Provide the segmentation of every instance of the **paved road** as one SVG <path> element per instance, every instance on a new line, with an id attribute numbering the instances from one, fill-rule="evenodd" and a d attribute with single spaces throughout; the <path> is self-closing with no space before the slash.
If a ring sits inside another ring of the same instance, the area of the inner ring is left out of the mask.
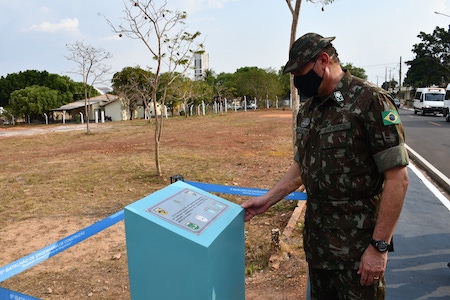
<path id="1" fill-rule="evenodd" d="M 401 108 L 399 111 L 406 136 L 406 143 L 410 158 L 415 161 L 416 165 L 422 170 L 426 172 L 437 184 L 441 185 L 440 188 L 448 190 L 450 196 L 450 166 L 449 162 L 450 154 L 450 125 L 441 114 L 435 115 L 415 115 L 413 108 Z"/>
<path id="2" fill-rule="evenodd" d="M 443 175 L 432 179 L 438 182 L 447 193 L 450 194 L 450 169 L 449 157 L 450 149 L 450 122 L 446 122 L 444 117 L 440 115 L 436 116 L 430 115 L 423 116 L 419 115 L 415 115 L 411 109 L 399 109 L 400 116 L 405 130 L 406 138 L 406 142 L 409 147 L 417 153 L 409 151 L 411 158 L 417 162 L 419 167 L 428 171 L 431 177 L 435 175 L 431 174 L 437 172 Z M 430 170 L 428 166 L 422 165 L 421 161 L 424 159 L 439 170 Z M 416 158 L 417 154 L 423 158 L 419 161 Z"/>
<path id="3" fill-rule="evenodd" d="M 389 259 L 386 272 L 387 290 L 387 300 L 425 300 L 450 299 L 450 269 L 447 265 L 450 261 L 450 202 L 423 174 L 415 165 L 411 164 L 408 169 L 410 181 L 402 212 L 394 234 L 395 251 L 389 254 Z M 426 171 L 433 181 L 445 184 L 445 175 L 441 174 L 426 159 L 413 150 L 419 151 L 420 145 L 410 141 L 418 149 L 409 149 L 410 155 L 421 169 Z M 432 160 L 431 152 L 422 153 Z M 409 123 L 408 119 L 402 116 L 402 122 Z M 430 138 L 424 133 L 421 140 L 426 143 L 424 137 Z M 407 123 L 405 129 L 409 129 Z"/>
<path id="4" fill-rule="evenodd" d="M 386 274 L 388 300 L 397 300 L 450 299 L 450 269 L 447 265 L 450 261 L 450 202 L 433 186 L 427 180 L 415 167 L 408 167 L 410 182 L 401 216 L 394 235 L 395 252 L 389 254 L 389 259 Z"/>

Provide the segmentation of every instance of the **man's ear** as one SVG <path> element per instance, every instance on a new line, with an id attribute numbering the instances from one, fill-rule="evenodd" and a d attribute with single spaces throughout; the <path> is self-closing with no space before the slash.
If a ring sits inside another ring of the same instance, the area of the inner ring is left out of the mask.
<path id="1" fill-rule="evenodd" d="M 325 52 L 323 52 L 319 54 L 318 59 L 322 65 L 327 66 L 329 63 L 330 59 L 329 55 Z"/>

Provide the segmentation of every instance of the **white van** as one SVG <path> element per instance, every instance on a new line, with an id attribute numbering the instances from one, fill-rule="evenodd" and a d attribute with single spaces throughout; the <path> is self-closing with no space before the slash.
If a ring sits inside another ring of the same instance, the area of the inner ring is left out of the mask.
<path id="1" fill-rule="evenodd" d="M 414 114 L 416 114 L 420 111 L 423 116 L 427 113 L 431 113 L 435 114 L 443 112 L 444 100 L 446 92 L 445 88 L 433 87 L 429 87 L 427 88 L 418 88 L 415 93 L 413 105 L 414 109 Z"/>

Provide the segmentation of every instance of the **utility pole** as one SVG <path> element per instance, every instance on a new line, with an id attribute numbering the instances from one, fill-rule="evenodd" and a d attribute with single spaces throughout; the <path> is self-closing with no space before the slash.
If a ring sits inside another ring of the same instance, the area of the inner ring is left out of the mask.
<path id="1" fill-rule="evenodd" d="M 400 56 L 399 72 L 399 89 L 402 85 L 401 77 L 402 73 L 402 57 Z"/>
<path id="2" fill-rule="evenodd" d="M 388 90 L 389 86 L 387 78 L 387 67 L 385 67 L 385 83 L 388 85 L 384 88 L 387 90 Z"/>

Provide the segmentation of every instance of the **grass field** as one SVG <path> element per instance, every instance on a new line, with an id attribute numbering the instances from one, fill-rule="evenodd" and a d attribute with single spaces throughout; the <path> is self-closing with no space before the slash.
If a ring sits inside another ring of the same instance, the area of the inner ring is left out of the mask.
<path id="1" fill-rule="evenodd" d="M 279 110 L 261 110 L 191 117 L 179 117 L 164 119 L 161 147 L 161 164 L 164 177 L 155 176 L 153 125 L 144 120 L 91 124 L 91 134 L 87 135 L 84 130 L 57 132 L 51 130 L 41 133 L 29 135 L 19 134 L 0 138 L 0 244 L 3 254 L 0 260 L 2 266 L 76 231 L 122 209 L 127 205 L 169 184 L 171 175 L 181 174 L 188 180 L 247 187 L 269 188 L 282 176 L 292 162 L 292 135 L 291 112 Z M 26 294 L 46 299 L 129 299 L 125 243 L 123 235 L 123 225 L 117 225 L 44 263 L 7 280 L 0 285 Z M 294 206 L 291 202 L 283 201 L 268 213 L 247 225 L 247 270 L 249 274 L 267 267 L 270 250 L 270 228 L 283 228 L 288 220 Z M 31 126 L 0 127 L 0 133 L 27 130 Z M 222 195 L 226 199 L 241 204 L 246 197 Z M 39 125 L 38 128 L 57 128 L 65 125 Z"/>

